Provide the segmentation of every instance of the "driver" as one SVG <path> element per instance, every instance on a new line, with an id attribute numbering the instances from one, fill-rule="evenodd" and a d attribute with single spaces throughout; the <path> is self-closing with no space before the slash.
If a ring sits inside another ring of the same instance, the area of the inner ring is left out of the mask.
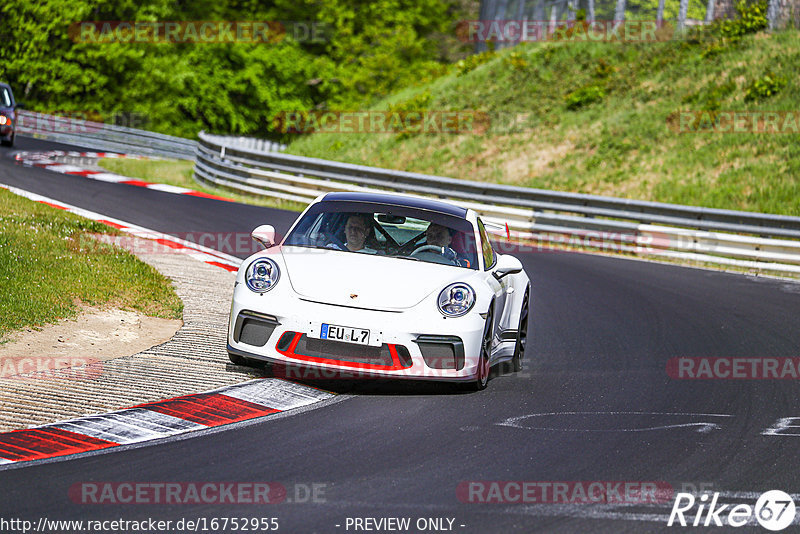
<path id="1" fill-rule="evenodd" d="M 372 254 L 376 254 L 377 250 L 365 246 L 366 241 L 370 227 L 367 217 L 363 214 L 353 214 L 348 217 L 345 226 L 345 235 L 346 239 L 345 246 L 349 251 L 353 251 Z"/>
<path id="2" fill-rule="evenodd" d="M 459 256 L 450 246 L 452 242 L 452 235 L 447 227 L 436 223 L 430 223 L 425 232 L 426 244 L 442 248 L 441 254 L 447 258 L 462 266 L 469 266 L 469 261 Z"/>
<path id="3" fill-rule="evenodd" d="M 448 229 L 441 225 L 434 223 L 430 223 L 425 232 L 426 240 L 426 244 L 441 247 L 449 247 L 452 241 L 452 237 Z"/>

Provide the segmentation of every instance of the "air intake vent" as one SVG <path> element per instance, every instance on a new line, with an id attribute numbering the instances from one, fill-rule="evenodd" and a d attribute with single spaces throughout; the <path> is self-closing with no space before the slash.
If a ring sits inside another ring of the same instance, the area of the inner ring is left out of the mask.
<path id="1" fill-rule="evenodd" d="M 254 346 L 262 347 L 267 343 L 274 330 L 279 324 L 277 320 L 271 316 L 257 315 L 242 311 L 237 318 L 234 329 L 234 339 L 239 342 Z"/>
<path id="2" fill-rule="evenodd" d="M 433 369 L 462 370 L 464 366 L 464 352 L 463 343 L 460 338 L 453 336 L 444 336 L 424 335 L 418 337 L 415 341 L 418 345 L 427 366 Z"/>

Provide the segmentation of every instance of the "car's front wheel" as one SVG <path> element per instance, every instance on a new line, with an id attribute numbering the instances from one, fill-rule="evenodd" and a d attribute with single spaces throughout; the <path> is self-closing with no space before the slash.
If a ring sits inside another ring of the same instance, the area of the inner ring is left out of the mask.
<path id="1" fill-rule="evenodd" d="M 251 363 L 247 358 L 231 352 L 228 352 L 229 359 L 233 364 L 243 366 L 247 366 Z"/>
<path id="2" fill-rule="evenodd" d="M 489 363 L 490 359 L 492 336 L 493 310 L 494 309 L 490 308 L 486 320 L 483 336 L 481 343 L 478 365 L 474 382 L 472 382 L 472 389 L 479 391 L 487 388 L 490 372 L 490 367 Z"/>
<path id="3" fill-rule="evenodd" d="M 272 364 L 268 362 L 249 358 L 235 354 L 231 352 L 228 352 L 229 359 L 234 365 L 259 369 L 266 373 L 273 373 Z"/>
<path id="4" fill-rule="evenodd" d="M 523 366 L 523 362 L 527 341 L 528 320 L 529 308 L 529 289 L 526 289 L 526 292 L 523 298 L 522 306 L 520 312 L 520 318 L 517 336 L 512 363 L 513 371 L 518 372 L 522 370 Z"/>

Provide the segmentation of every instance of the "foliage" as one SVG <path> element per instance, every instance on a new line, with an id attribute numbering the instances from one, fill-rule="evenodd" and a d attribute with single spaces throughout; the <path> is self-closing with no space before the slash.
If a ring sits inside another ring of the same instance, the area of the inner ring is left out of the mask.
<path id="1" fill-rule="evenodd" d="M 109 120 L 116 114 L 136 114 L 148 117 L 146 128 L 192 138 L 201 128 L 211 132 L 277 137 L 270 129 L 274 116 L 281 111 L 302 111 L 318 108 L 352 108 L 384 96 L 396 89 L 436 75 L 441 71 L 442 43 L 458 47 L 440 36 L 450 33 L 449 21 L 467 17 L 461 0 L 331 0 L 321 3 L 314 0 L 281 0 L 268 4 L 251 0 L 174 2 L 167 0 L 42 0 L 10 0 L 0 5 L 0 32 L 6 44 L 0 51 L 0 78 L 10 83 L 26 108 L 44 112 L 77 112 L 98 114 Z M 75 23 L 84 21 L 294 21 L 302 24 L 284 23 L 287 32 L 268 42 L 171 43 L 137 42 L 98 42 L 83 38 Z M 318 38 L 312 40 L 311 27 L 320 29 Z"/>
<path id="2" fill-rule="evenodd" d="M 768 70 L 764 75 L 752 81 L 745 91 L 745 100 L 750 101 L 761 100 L 773 96 L 783 87 L 788 83 L 786 77 L 777 76 Z"/>
<path id="3" fill-rule="evenodd" d="M 603 58 L 597 60 L 597 64 L 594 69 L 594 77 L 601 79 L 607 79 L 616 72 L 616 68 L 609 63 Z"/>
<path id="4" fill-rule="evenodd" d="M 479 66 L 493 59 L 496 54 L 492 49 L 485 51 L 478 54 L 474 54 L 461 60 L 456 63 L 456 70 L 459 76 L 462 76 L 470 72 Z"/>
<path id="5" fill-rule="evenodd" d="M 733 80 L 728 80 L 726 83 L 718 84 L 712 83 L 684 97 L 683 102 L 697 106 L 702 110 L 710 110 L 712 111 L 721 109 L 721 102 L 735 91 L 737 87 Z"/>
<path id="6" fill-rule="evenodd" d="M 523 70 L 528 66 L 528 62 L 525 58 L 524 55 L 517 51 L 513 51 L 508 54 L 504 56 L 504 62 L 508 65 L 517 70 Z"/>
<path id="7" fill-rule="evenodd" d="M 655 21 L 658 9 L 659 0 L 630 0 L 626 3 L 625 20 L 642 20 Z M 706 2 L 702 0 L 694 0 L 688 2 L 687 19 L 703 20 L 705 16 Z M 601 2 L 596 4 L 596 18 L 599 20 L 614 20 L 614 10 L 616 2 Z M 663 17 L 665 21 L 676 21 L 678 17 L 680 8 L 680 1 L 676 0 L 665 1 L 664 8 Z"/>
<path id="8" fill-rule="evenodd" d="M 389 111 L 394 112 L 421 112 L 428 109 L 432 101 L 432 96 L 430 90 L 425 90 L 408 99 L 389 106 Z"/>
<path id="9" fill-rule="evenodd" d="M 605 96 L 605 91 L 602 86 L 594 85 L 589 85 L 580 88 L 567 94 L 565 97 L 566 109 L 575 110 L 590 104 L 601 101 Z"/>
<path id="10" fill-rule="evenodd" d="M 755 33 L 767 28 L 768 22 L 766 17 L 768 4 L 766 0 L 761 0 L 753 3 L 749 3 L 744 0 L 740 0 L 736 7 L 738 16 L 732 19 L 720 21 L 715 27 L 716 32 L 719 36 L 735 39 L 739 38 L 745 35 Z"/>

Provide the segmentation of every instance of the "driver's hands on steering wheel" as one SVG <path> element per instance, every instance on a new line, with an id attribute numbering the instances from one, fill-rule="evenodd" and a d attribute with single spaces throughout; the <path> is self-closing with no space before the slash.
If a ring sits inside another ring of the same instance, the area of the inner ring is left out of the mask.
<path id="1" fill-rule="evenodd" d="M 449 247 L 442 247 L 441 252 L 442 255 L 449 260 L 456 262 L 458 261 L 457 254 L 454 249 L 453 249 Z"/>
<path id="2" fill-rule="evenodd" d="M 321 235 L 321 241 L 325 244 L 321 245 L 327 248 L 337 250 L 346 250 L 346 245 L 333 235 Z"/>
<path id="3" fill-rule="evenodd" d="M 461 265 L 457 257 L 457 253 L 450 247 L 442 247 L 434 245 L 430 245 L 426 244 L 418 247 L 409 255 L 412 257 L 416 257 L 416 255 L 426 252 L 437 253 L 442 255 L 446 259 L 456 265 Z"/>

